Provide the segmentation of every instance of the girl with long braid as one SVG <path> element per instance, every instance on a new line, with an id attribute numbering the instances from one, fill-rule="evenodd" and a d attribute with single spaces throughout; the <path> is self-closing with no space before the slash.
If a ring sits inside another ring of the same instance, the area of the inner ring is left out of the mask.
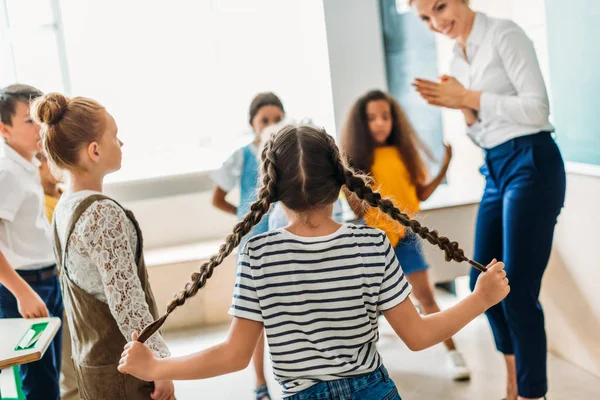
<path id="1" fill-rule="evenodd" d="M 503 264 L 493 260 L 487 268 L 467 258 L 457 244 L 412 220 L 370 187 L 365 177 L 354 173 L 342 158 L 333 138 L 323 131 L 308 127 L 287 126 L 269 140 L 262 153 L 262 186 L 248 214 L 235 226 L 218 253 L 208 261 L 168 306 L 166 314 L 149 326 L 126 345 L 118 368 L 122 372 L 148 381 L 167 379 L 179 380 L 208 378 L 241 370 L 248 365 L 259 337 L 266 331 L 274 373 L 283 390 L 283 396 L 290 399 L 335 398 L 342 394 L 362 399 L 401 399 L 388 374 L 375 345 L 378 339 L 377 311 L 381 311 L 400 338 L 413 350 L 421 350 L 446 340 L 487 309 L 502 300 L 510 292 Z M 444 251 L 448 261 L 467 262 L 487 272 L 480 275 L 476 288 L 471 295 L 453 307 L 438 313 L 421 317 L 408 296 L 411 289 L 384 232 L 370 227 L 336 223 L 332 218 L 332 208 L 343 185 L 371 207 L 378 207 L 391 218 Z M 205 285 L 215 269 L 277 200 L 282 203 L 289 222 L 287 227 L 257 236 L 248 241 L 241 252 L 233 301 L 230 312 L 234 317 L 226 341 L 198 353 L 176 358 L 159 359 L 142 343 L 158 329 L 172 312 Z"/>

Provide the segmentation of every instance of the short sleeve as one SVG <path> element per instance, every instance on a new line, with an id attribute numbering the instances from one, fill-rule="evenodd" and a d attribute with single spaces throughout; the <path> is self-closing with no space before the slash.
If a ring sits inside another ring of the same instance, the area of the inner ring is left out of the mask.
<path id="1" fill-rule="evenodd" d="M 25 193 L 23 187 L 19 182 L 17 176 L 9 170 L 3 169 L 0 172 L 0 193 L 3 193 L 0 196 L 0 218 L 12 223 L 23 201 Z"/>
<path id="2" fill-rule="evenodd" d="M 240 148 L 233 153 L 223 164 L 220 168 L 211 173 L 211 180 L 220 188 L 227 192 L 231 191 L 239 183 L 243 166 L 243 148 Z"/>
<path id="3" fill-rule="evenodd" d="M 259 303 L 258 295 L 250 263 L 250 257 L 248 253 L 248 246 L 240 254 L 238 261 L 236 281 L 234 289 L 234 293 L 232 303 L 229 314 L 233 316 L 259 322 L 263 322 L 262 315 Z"/>
<path id="4" fill-rule="evenodd" d="M 385 268 L 384 275 L 379 294 L 378 307 L 380 311 L 388 310 L 403 302 L 409 295 L 411 291 L 411 287 L 407 280 L 399 263 L 390 242 L 384 234 L 384 239 L 383 246 L 385 250 L 383 255 L 385 264 Z"/>

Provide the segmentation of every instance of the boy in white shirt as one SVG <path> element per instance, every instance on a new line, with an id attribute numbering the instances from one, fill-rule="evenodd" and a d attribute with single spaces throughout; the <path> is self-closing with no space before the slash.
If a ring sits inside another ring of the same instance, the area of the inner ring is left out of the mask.
<path id="1" fill-rule="evenodd" d="M 39 90 L 30 86 L 17 84 L 0 89 L 0 142 L 0 318 L 31 318 L 53 316 L 63 318 L 63 302 L 52 247 L 50 226 L 44 214 L 44 195 L 38 171 L 39 163 L 35 156 L 40 150 L 40 127 L 33 122 L 29 114 L 29 101 L 42 95 Z M 59 376 L 61 364 L 61 330 L 41 360 L 20 366 L 24 394 L 28 400 L 59 400 Z"/>

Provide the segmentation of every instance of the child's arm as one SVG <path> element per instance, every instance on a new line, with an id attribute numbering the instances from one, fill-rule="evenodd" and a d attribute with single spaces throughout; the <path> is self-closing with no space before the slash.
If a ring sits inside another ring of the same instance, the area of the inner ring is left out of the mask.
<path id="1" fill-rule="evenodd" d="M 9 264 L 1 250 L 0 253 L 0 283 L 6 287 L 13 295 L 17 300 L 19 313 L 25 318 L 34 318 L 49 317 L 49 312 L 47 307 L 41 298 L 16 272 Z"/>
<path id="2" fill-rule="evenodd" d="M 236 281 L 230 314 L 234 317 L 226 340 L 222 343 L 200 352 L 187 356 L 160 361 L 153 357 L 144 345 L 135 341 L 137 336 L 133 336 L 134 342 L 127 344 L 123 353 L 119 368 L 121 372 L 130 374 L 142 379 L 201 379 L 234 372 L 245 368 L 249 363 L 259 338 L 263 330 L 263 323 L 258 294 L 253 277 L 252 261 L 246 245 L 243 251 L 239 254 Z"/>
<path id="3" fill-rule="evenodd" d="M 219 186 L 215 186 L 213 193 L 212 203 L 214 207 L 227 213 L 235 215 L 237 214 L 237 207 L 228 202 L 226 199 L 227 192 L 220 187 Z"/>
<path id="4" fill-rule="evenodd" d="M 5 286 L 13 295 L 17 299 L 19 313 L 25 318 L 48 317 L 49 312 L 45 304 L 40 297 L 18 274 L 12 267 L 2 252 L 0 250 L 0 283 Z M 24 190 L 22 184 L 20 184 L 16 175 L 12 173 L 7 169 L 0 169 L 0 207 L 0 224 L 9 224 L 13 222 L 19 210 L 24 199 Z"/>
<path id="5" fill-rule="evenodd" d="M 510 290 L 504 269 L 504 264 L 494 260 L 490 265 L 487 272 L 480 274 L 474 292 L 465 299 L 449 309 L 422 317 L 417 311 L 410 299 L 406 299 L 401 303 L 390 309 L 382 312 L 394 330 L 409 348 L 414 351 L 419 351 L 430 347 L 451 337 L 464 327 L 475 318 L 506 297 Z"/>
<path id="6" fill-rule="evenodd" d="M 446 144 L 445 147 L 445 153 L 443 162 L 442 167 L 437 175 L 434 179 L 427 183 L 418 182 L 416 186 L 418 199 L 421 201 L 427 200 L 436 189 L 440 185 L 444 178 L 447 172 L 452 155 L 452 150 L 451 146 Z"/>
<path id="7" fill-rule="evenodd" d="M 351 192 L 344 186 L 343 189 L 344 194 L 348 203 L 348 204 L 358 219 L 363 219 L 365 214 L 365 208 L 364 204 L 361 200 L 357 198 L 355 194 Z"/>
<path id="8" fill-rule="evenodd" d="M 226 195 L 238 185 L 239 185 L 242 173 L 244 158 L 243 148 L 235 151 L 223 164 L 220 168 L 211 173 L 211 178 L 215 185 L 212 202 L 214 207 L 227 213 L 235 215 L 237 214 L 237 208 L 226 200 Z"/>
<path id="9" fill-rule="evenodd" d="M 74 231 L 74 242 L 81 246 L 83 251 L 89 252 L 90 260 L 95 264 L 102 281 L 102 287 L 111 313 L 124 337 L 128 340 L 134 331 L 140 331 L 154 321 L 147 302 L 146 297 L 139 278 L 135 257 L 135 249 L 131 247 L 130 240 L 126 227 L 128 219 L 124 211 L 111 200 L 102 200 L 94 203 L 83 213 Z M 171 355 L 160 334 L 155 334 L 148 341 L 148 345 L 156 355 L 163 358 Z"/>
<path id="10" fill-rule="evenodd" d="M 188 380 L 203 379 L 223 375 L 245 369 L 249 364 L 259 338 L 263 331 L 263 324 L 260 322 L 234 317 L 226 341 L 202 351 L 186 356 L 163 359 L 157 359 L 144 344 L 137 342 L 137 334 L 132 336 L 133 341 L 127 344 L 121 358 L 118 368 L 120 372 L 132 375 L 147 381 L 168 379 L 169 380 Z"/>

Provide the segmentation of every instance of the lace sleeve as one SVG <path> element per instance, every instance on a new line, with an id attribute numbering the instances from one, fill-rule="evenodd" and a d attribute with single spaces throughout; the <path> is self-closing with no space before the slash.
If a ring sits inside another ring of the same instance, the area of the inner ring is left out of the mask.
<path id="1" fill-rule="evenodd" d="M 133 331 L 139 332 L 153 321 L 137 271 L 134 251 L 127 235 L 126 225 L 127 217 L 122 209 L 109 200 L 102 200 L 94 203 L 82 214 L 80 221 L 86 226 L 83 237 L 79 238 L 88 249 L 91 262 L 98 269 L 109 308 L 122 334 L 129 342 Z M 148 340 L 147 345 L 157 357 L 164 358 L 171 354 L 162 338 L 158 332 Z"/>

